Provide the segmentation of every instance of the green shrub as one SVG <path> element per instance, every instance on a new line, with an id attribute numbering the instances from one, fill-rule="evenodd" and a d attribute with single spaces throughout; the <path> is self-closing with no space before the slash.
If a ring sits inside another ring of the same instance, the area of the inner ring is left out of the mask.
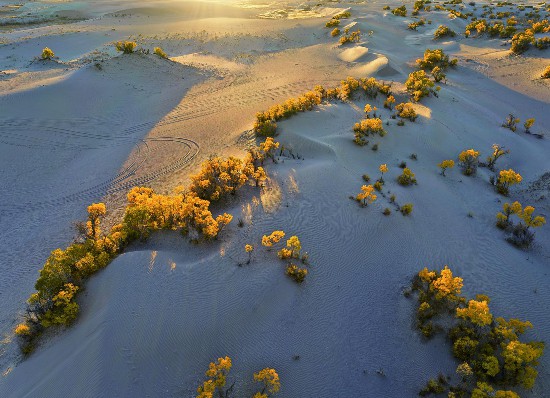
<path id="1" fill-rule="evenodd" d="M 407 15 L 407 10 L 405 5 L 400 6 L 402 7 L 398 7 L 391 11 L 393 15 L 404 17 L 408 16 Z"/>

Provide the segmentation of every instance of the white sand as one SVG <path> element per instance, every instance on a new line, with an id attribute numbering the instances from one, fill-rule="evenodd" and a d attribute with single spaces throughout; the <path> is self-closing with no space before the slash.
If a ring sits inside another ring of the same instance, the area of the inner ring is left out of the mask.
<path id="1" fill-rule="evenodd" d="M 0 397 L 193 396 L 210 361 L 224 355 L 233 357 L 237 396 L 252 396 L 252 372 L 267 366 L 277 368 L 282 380 L 281 397 L 414 397 L 426 380 L 442 371 L 452 375 L 456 365 L 443 338 L 424 344 L 412 326 L 414 303 L 401 294 L 413 274 L 425 266 L 436 268 L 447 264 L 465 280 L 465 294 L 488 293 L 493 314 L 530 320 L 536 327 L 527 337 L 550 341 L 548 266 L 550 262 L 550 226 L 537 230 L 535 246 L 525 253 L 508 244 L 493 223 L 504 199 L 490 186 L 488 169 L 480 169 L 477 178 L 464 177 L 455 169 L 440 177 L 436 164 L 474 146 L 486 158 L 493 143 L 505 145 L 512 153 L 498 162 L 501 168 L 513 168 L 525 178 L 509 199 L 536 206 L 537 212 L 550 218 L 550 186 L 534 191 L 526 188 L 550 169 L 550 142 L 498 127 L 510 111 L 523 119 L 536 117 L 535 132 L 550 131 L 550 86 L 535 77 L 549 63 L 548 52 L 531 51 L 521 58 L 510 59 L 497 40 L 475 39 L 432 42 L 433 31 L 441 22 L 463 32 L 464 20 L 449 21 L 445 13 L 430 13 L 433 24 L 413 32 L 405 29 L 409 20 L 380 11 L 384 3 L 351 4 L 355 25 L 367 34 L 358 45 L 339 47 L 323 26 L 327 18 L 291 19 L 261 19 L 253 16 L 282 9 L 280 5 L 232 10 L 207 9 L 214 18 L 205 19 L 196 7 L 180 18 L 171 4 L 92 3 L 85 12 L 112 15 L 75 24 L 51 25 L 3 34 L 11 44 L 0 48 L 0 69 L 14 71 L 0 78 L 0 159 L 2 190 L 0 241 L 0 329 L 8 340 L 48 251 L 71 241 L 70 221 L 83 217 L 86 205 L 128 182 L 155 176 L 148 184 L 165 191 L 181 183 L 210 153 L 241 154 L 255 112 L 319 84 L 330 86 L 349 74 L 403 82 L 424 49 L 441 47 L 461 60 L 458 69 L 450 71 L 439 97 L 423 100 L 418 121 L 398 128 L 393 119 L 376 152 L 353 144 L 352 128 L 367 100 L 327 105 L 280 123 L 280 141 L 304 160 L 285 159 L 268 169 L 274 181 L 251 216 L 240 209 L 259 193 L 248 189 L 223 210 L 252 221 L 241 230 L 235 223 L 213 244 L 193 246 L 176 234 L 156 234 L 147 244 L 135 245 L 89 282 L 80 299 L 82 314 L 74 327 L 51 338 L 28 359 L 19 363 L 14 344 L 5 344 L 1 356 Z M 260 249 L 249 266 L 239 267 L 245 243 L 259 244 L 262 235 L 276 229 L 299 236 L 312 264 L 305 284 L 299 287 L 284 275 L 284 267 L 274 254 Z M 396 194 L 399 203 L 414 202 L 412 217 L 382 216 L 382 210 L 390 205 L 382 198 L 365 210 L 347 198 L 359 192 L 364 172 L 376 179 L 381 162 L 389 165 L 385 188 Z M 131 35 L 148 48 L 161 45 L 177 63 L 136 55 L 116 57 L 109 43 Z M 550 360 L 544 355 L 534 391 L 521 396 L 544 397 L 550 389 Z M 417 177 L 419 186 L 401 187 L 395 181 L 400 161 L 406 161 Z M 59 54 L 62 65 L 27 64 L 46 44 Z M 123 192 L 114 192 L 107 197 L 109 206 L 121 209 Z M 92 65 L 103 58 L 101 72 Z M 119 174 L 126 178 L 104 185 Z M 368 102 L 382 108 L 381 100 Z"/>

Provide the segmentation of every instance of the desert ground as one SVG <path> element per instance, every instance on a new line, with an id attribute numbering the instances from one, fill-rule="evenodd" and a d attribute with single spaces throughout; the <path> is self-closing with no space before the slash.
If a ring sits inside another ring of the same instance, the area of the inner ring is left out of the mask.
<path id="1" fill-rule="evenodd" d="M 281 386 L 275 397 L 415 397 L 428 380 L 442 373 L 459 384 L 451 345 L 444 333 L 428 340 L 415 328 L 416 302 L 409 294 L 412 279 L 423 267 L 440 270 L 447 264 L 464 282 L 463 294 L 472 299 L 478 292 L 489 296 L 492 314 L 530 321 L 534 327 L 526 332 L 525 340 L 550 342 L 550 224 L 537 228 L 530 248 L 519 248 L 506 241 L 506 233 L 495 227 L 496 215 L 507 201 L 533 206 L 537 215 L 550 218 L 550 79 L 540 78 L 550 63 L 550 50 L 531 48 L 519 55 L 511 53 L 509 39 L 463 35 L 468 21 L 437 10 L 410 16 L 414 1 L 125 1 L 0 1 L 0 159 L 0 397 L 195 397 L 210 362 L 229 355 L 233 362 L 227 386 L 234 384 L 233 397 L 253 396 L 256 385 L 251 375 L 263 368 L 276 368 Z M 251 185 L 212 206 L 213 214 L 230 213 L 234 219 L 213 241 L 194 243 L 177 231 L 156 231 L 145 241 L 133 241 L 104 268 L 83 283 L 77 298 L 80 311 L 72 325 L 45 330 L 30 355 L 23 355 L 14 329 L 25 318 L 27 298 L 34 292 L 39 272 L 54 249 L 67 247 L 76 238 L 75 222 L 87 219 L 86 206 L 102 201 L 108 208 L 103 223 L 112 227 L 122 219 L 129 189 L 143 185 L 165 195 L 191 183 L 190 177 L 212 156 L 245 156 L 248 148 L 264 140 L 252 131 L 257 113 L 320 86 L 331 89 L 347 78 L 373 78 L 391 85 L 398 102 L 409 102 L 405 82 L 426 50 L 439 48 L 459 63 L 448 69 L 437 93 L 414 103 L 417 119 L 399 126 L 381 97 L 370 99 L 361 94 L 346 99 L 326 100 L 309 110 L 277 122 L 276 140 L 281 146 L 274 159 L 264 162 L 268 178 L 260 189 Z M 484 162 L 496 143 L 511 151 L 497 161 L 498 170 L 513 169 L 524 178 L 503 197 L 490 182 L 493 171 L 481 166 L 474 177 L 460 174 L 458 153 L 474 147 Z M 276 250 L 291 236 L 296 235 L 309 256 L 307 280 L 298 284 L 286 275 Z M 388 135 L 371 137 L 369 146 L 355 145 L 353 125 L 365 117 L 365 104 L 376 106 Z M 546 353 L 540 358 L 533 388 L 512 387 L 522 398 L 550 396 L 550 356 Z M 373 183 L 386 163 L 385 183 L 375 202 L 363 208 L 354 199 L 369 174 Z M 325 25 L 336 14 L 352 12 L 339 27 L 362 31 L 358 41 L 341 45 Z M 281 229 L 287 236 L 275 249 L 262 247 L 262 236 Z M 401 186 L 396 180 L 405 163 L 416 174 L 417 185 Z M 142 51 L 121 55 L 112 43 L 133 40 Z M 516 132 L 501 126 L 510 113 L 521 119 Z M 438 25 L 446 25 L 458 35 L 434 40 Z M 438 162 L 453 158 L 458 165 L 441 176 Z M 432 22 L 412 31 L 407 26 L 421 17 Z M 398 211 L 404 203 L 414 203 L 413 213 L 405 217 Z M 404 3 L 410 12 L 403 18 L 390 12 Z M 528 1 L 521 4 L 541 7 L 543 16 L 550 14 L 547 4 Z M 54 50 L 55 59 L 40 59 L 44 47 Z M 534 117 L 532 134 L 524 133 L 523 122 Z M 163 48 L 169 59 L 152 54 L 154 46 Z M 248 244 L 255 246 L 250 258 L 243 248 Z M 475 7 L 466 2 L 458 6 L 470 12 Z M 502 10 L 517 11 L 517 6 L 503 6 Z M 478 11 L 487 1 L 476 1 Z"/>

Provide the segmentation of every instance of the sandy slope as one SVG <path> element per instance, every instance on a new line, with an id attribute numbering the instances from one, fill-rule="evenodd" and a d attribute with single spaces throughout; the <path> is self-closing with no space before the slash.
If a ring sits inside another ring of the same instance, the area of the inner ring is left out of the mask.
<path id="1" fill-rule="evenodd" d="M 460 66 L 449 74 L 440 96 L 423 102 L 417 122 L 398 127 L 392 119 L 377 152 L 353 145 L 351 128 L 361 117 L 365 98 L 350 104 L 336 103 L 280 123 L 280 141 L 304 160 L 285 158 L 268 167 L 273 180 L 251 212 L 242 210 L 258 192 L 246 191 L 224 209 L 250 222 L 242 229 L 233 224 L 216 243 L 193 247 L 176 234 L 159 234 L 143 245 L 136 245 L 90 281 L 81 300 L 82 313 L 76 326 L 54 338 L 0 381 L 0 396 L 90 396 L 192 396 L 209 362 L 222 355 L 232 356 L 238 396 L 252 396 L 251 373 L 268 365 L 278 370 L 282 381 L 281 397 L 414 397 L 424 381 L 442 371 L 453 375 L 455 364 L 443 339 L 425 344 L 412 328 L 413 303 L 401 293 L 419 268 L 449 266 L 464 278 L 466 294 L 488 293 L 494 314 L 529 319 L 536 327 L 529 337 L 550 342 L 548 267 L 550 260 L 550 227 L 538 230 L 536 246 L 527 253 L 513 248 L 493 224 L 504 199 L 492 190 L 486 168 L 475 178 L 466 178 L 454 169 L 443 179 L 435 164 L 473 146 L 486 156 L 494 142 L 512 150 L 499 166 L 519 171 L 525 179 L 520 188 L 512 190 L 511 199 L 534 205 L 543 215 L 550 216 L 549 187 L 534 191 L 526 188 L 550 168 L 548 138 L 541 140 L 497 127 L 508 113 L 537 118 L 536 131 L 549 130 L 549 86 L 535 80 L 535 71 L 519 74 L 508 57 L 486 57 L 498 43 L 482 39 L 433 43 L 431 36 L 440 21 L 462 31 L 464 23 L 433 13 L 434 24 L 416 32 L 406 31 L 407 20 L 381 12 L 381 6 L 352 5 L 357 28 L 374 32 L 356 47 L 338 48 L 322 27 L 324 20 L 270 20 L 264 36 L 259 20 L 232 18 L 232 23 L 216 18 L 196 21 L 177 29 L 178 21 L 166 28 L 169 34 L 157 32 L 164 14 L 136 12 L 134 7 L 116 31 L 144 28 L 142 43 L 167 47 L 180 63 L 199 67 L 208 78 L 203 84 L 193 70 L 149 57 L 129 56 L 104 61 L 102 72 L 75 62 L 57 83 L 26 90 L 25 82 L 0 98 L 10 117 L 2 115 L 2 165 L 12 207 L 31 196 L 34 204 L 60 197 L 85 183 L 92 186 L 139 161 L 144 147 L 139 145 L 124 163 L 133 145 L 146 135 L 152 148 L 131 179 L 150 175 L 181 157 L 181 146 L 153 140 L 168 136 L 189 139 L 201 149 L 186 169 L 173 170 L 148 183 L 165 191 L 187 179 L 189 171 L 211 153 L 240 153 L 255 112 L 319 83 L 330 85 L 347 74 L 404 82 L 414 60 L 427 48 L 441 47 L 461 58 Z M 47 251 L 68 240 L 70 223 L 93 197 L 81 196 L 78 200 L 2 218 L 1 285 L 3 331 L 11 328 Z M 259 250 L 251 265 L 238 268 L 246 242 L 258 245 L 262 235 L 278 228 L 299 236 L 313 264 L 303 287 L 290 282 L 274 253 Z M 347 198 L 359 192 L 364 172 L 376 178 L 379 164 L 388 163 L 385 188 L 395 194 L 399 203 L 414 202 L 413 216 L 381 215 L 390 204 L 382 198 L 365 210 Z M 532 397 L 543 397 L 550 388 L 550 361 L 545 354 Z M 415 172 L 420 185 L 404 188 L 394 182 L 402 160 Z M 72 95 L 83 90 L 100 96 L 81 111 Z M 189 31 L 208 23 L 209 34 L 194 36 Z M 121 193 L 108 196 L 111 205 L 122 204 Z M 60 106 L 47 102 L 53 95 L 66 101 Z M 515 74 L 499 73 L 504 61 Z M 15 147 L 13 137 L 33 145 Z M 13 366 L 13 357 L 5 353 L 5 366 Z M 106 17 L 89 24 L 109 26 Z M 17 126 L 31 112 L 33 119 Z M 544 56 L 536 51 L 527 58 Z"/>

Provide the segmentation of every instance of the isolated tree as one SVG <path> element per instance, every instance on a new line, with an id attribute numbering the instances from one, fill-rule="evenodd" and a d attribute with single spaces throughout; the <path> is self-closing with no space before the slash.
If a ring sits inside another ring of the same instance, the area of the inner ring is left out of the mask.
<path id="1" fill-rule="evenodd" d="M 381 164 L 379 167 L 379 171 L 381 172 L 381 176 L 378 181 L 382 183 L 382 184 L 384 183 L 383 176 L 384 174 L 388 172 L 388 169 L 387 164 Z"/>
<path id="2" fill-rule="evenodd" d="M 459 161 L 464 175 L 470 176 L 476 173 L 478 164 L 479 152 L 473 149 L 469 149 L 464 151 L 459 154 Z"/>
<path id="3" fill-rule="evenodd" d="M 501 170 L 497 179 L 496 184 L 497 191 L 503 195 L 507 196 L 509 192 L 509 187 L 513 185 L 519 184 L 522 180 L 522 176 L 518 173 L 511 169 L 507 170 Z"/>
<path id="4" fill-rule="evenodd" d="M 363 206 L 367 206 L 372 203 L 377 199 L 377 195 L 375 194 L 374 193 L 374 187 L 371 185 L 363 185 L 361 188 L 362 193 L 360 193 L 356 196 L 356 200 L 360 202 Z"/>
<path id="5" fill-rule="evenodd" d="M 535 119 L 534 118 L 530 118 L 526 120 L 524 124 L 525 132 L 526 133 L 530 133 L 530 128 L 534 125 L 535 121 Z"/>
<path id="6" fill-rule="evenodd" d="M 492 148 L 493 150 L 492 154 L 487 158 L 487 162 L 488 162 L 487 166 L 490 170 L 494 170 L 494 167 L 497 160 L 501 157 L 505 155 L 510 153 L 510 151 L 505 149 L 501 146 L 497 144 L 493 144 Z"/>
<path id="7" fill-rule="evenodd" d="M 515 117 L 512 113 L 510 113 L 503 124 L 502 123 L 502 127 L 508 128 L 514 132 L 517 130 L 517 124 L 520 123 L 520 119 Z"/>
<path id="8" fill-rule="evenodd" d="M 263 387 L 260 394 L 264 394 L 267 392 L 270 394 L 274 394 L 278 392 L 280 388 L 280 381 L 279 376 L 275 369 L 271 368 L 265 368 L 260 371 L 254 374 L 254 380 L 257 382 L 263 383 Z"/>
<path id="9" fill-rule="evenodd" d="M 198 393 L 197 398 L 212 398 L 214 393 L 218 391 L 221 397 L 225 396 L 224 388 L 227 382 L 227 377 L 232 366 L 231 358 L 227 356 L 223 358 L 218 358 L 218 362 L 211 362 L 208 370 L 204 373 L 208 378 L 197 390 Z"/>
<path id="10" fill-rule="evenodd" d="M 55 56 L 54 52 L 49 48 L 47 47 L 45 47 L 42 52 L 41 57 L 42 60 L 50 60 L 54 58 Z"/>
<path id="11" fill-rule="evenodd" d="M 393 105 L 396 101 L 394 96 L 393 95 L 389 95 L 385 101 L 384 104 L 384 108 L 391 110 L 393 109 Z"/>
<path id="12" fill-rule="evenodd" d="M 403 170 L 402 174 L 398 176 L 397 180 L 400 185 L 406 186 L 414 184 L 416 184 L 416 180 L 415 175 L 409 168 L 405 167 Z"/>
<path id="13" fill-rule="evenodd" d="M 334 37 L 339 36 L 341 32 L 340 29 L 336 28 L 334 28 L 331 32 L 331 36 Z"/>
<path id="14" fill-rule="evenodd" d="M 163 51 L 163 49 L 159 47 L 155 47 L 153 52 L 160 57 L 165 59 L 169 59 L 168 58 L 167 54 Z"/>
<path id="15" fill-rule="evenodd" d="M 438 167 L 441 168 L 441 175 L 445 176 L 445 173 L 448 168 L 454 168 L 455 164 L 454 160 L 445 160 L 438 164 Z"/>

